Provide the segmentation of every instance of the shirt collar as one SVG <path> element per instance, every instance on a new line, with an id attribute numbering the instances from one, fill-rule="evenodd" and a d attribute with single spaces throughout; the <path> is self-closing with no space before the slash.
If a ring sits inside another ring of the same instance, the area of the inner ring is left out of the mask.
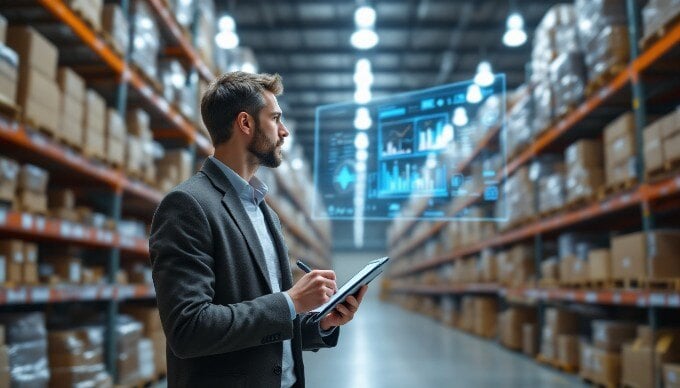
<path id="1" fill-rule="evenodd" d="M 264 199 L 268 191 L 267 185 L 254 175 L 249 182 L 244 179 L 225 164 L 213 156 L 209 156 L 221 170 L 239 195 L 241 199 L 259 206 L 259 205 Z"/>

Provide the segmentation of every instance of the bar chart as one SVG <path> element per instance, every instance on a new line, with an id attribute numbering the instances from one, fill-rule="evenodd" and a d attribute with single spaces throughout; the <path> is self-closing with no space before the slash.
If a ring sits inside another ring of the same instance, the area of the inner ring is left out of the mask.
<path id="1" fill-rule="evenodd" d="M 440 165 L 433 168 L 428 168 L 411 161 L 393 161 L 381 163 L 381 167 L 379 181 L 379 196 L 427 195 L 442 196 L 447 195 L 447 174 L 445 165 Z"/>

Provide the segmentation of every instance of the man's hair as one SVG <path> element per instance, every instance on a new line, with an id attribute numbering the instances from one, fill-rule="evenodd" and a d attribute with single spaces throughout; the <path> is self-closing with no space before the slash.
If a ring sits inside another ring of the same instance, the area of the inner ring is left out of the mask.
<path id="1" fill-rule="evenodd" d="M 201 116 L 215 146 L 228 141 L 231 137 L 233 124 L 239 113 L 246 112 L 255 118 L 257 124 L 259 111 L 266 105 L 263 94 L 266 89 L 275 95 L 279 95 L 284 91 L 280 74 L 255 74 L 237 71 L 234 72 L 224 73 L 211 82 L 201 99 Z"/>

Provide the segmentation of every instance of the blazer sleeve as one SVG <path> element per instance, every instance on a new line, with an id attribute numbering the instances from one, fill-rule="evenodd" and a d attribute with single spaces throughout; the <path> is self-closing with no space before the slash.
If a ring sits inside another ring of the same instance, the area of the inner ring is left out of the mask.
<path id="1" fill-rule="evenodd" d="M 174 190 L 164 198 L 156 212 L 152 225 L 150 245 L 153 278 L 160 315 L 169 346 L 178 358 L 198 357 L 224 353 L 289 339 L 293 337 L 293 326 L 287 301 L 281 293 L 265 295 L 249 301 L 227 305 L 213 304 L 215 280 L 211 229 L 206 214 L 195 198 L 188 193 Z"/>
<path id="2" fill-rule="evenodd" d="M 321 348 L 328 348 L 336 346 L 339 338 L 340 327 L 336 327 L 332 334 L 325 336 L 321 336 L 320 331 L 319 323 L 311 321 L 314 314 L 304 314 L 301 319 L 302 343 L 302 349 L 308 351 L 317 351 Z"/>

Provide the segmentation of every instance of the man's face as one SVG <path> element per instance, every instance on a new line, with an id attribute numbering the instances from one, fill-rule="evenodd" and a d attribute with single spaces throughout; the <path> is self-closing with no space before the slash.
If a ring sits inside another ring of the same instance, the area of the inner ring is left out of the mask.
<path id="1" fill-rule="evenodd" d="M 248 145 L 248 151 L 256 157 L 260 165 L 272 168 L 278 167 L 282 161 L 282 152 L 281 148 L 285 138 L 290 134 L 281 121 L 282 113 L 275 96 L 271 92 L 265 91 L 264 96 L 266 104 L 259 113 L 259 117 L 255 117 L 255 125 L 252 139 Z"/>

